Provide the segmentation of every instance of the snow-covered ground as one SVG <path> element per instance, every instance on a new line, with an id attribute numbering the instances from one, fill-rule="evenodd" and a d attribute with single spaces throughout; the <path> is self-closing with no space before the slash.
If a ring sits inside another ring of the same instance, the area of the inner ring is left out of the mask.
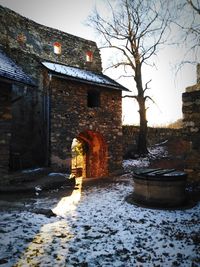
<path id="1" fill-rule="evenodd" d="M 0 218 L 0 266 L 4 267 L 17 266 L 39 266 L 43 267 L 50 266 L 67 266 L 112 267 L 167 266 L 195 267 L 200 265 L 200 203 L 191 209 L 170 211 L 164 210 L 155 210 L 138 207 L 127 203 L 124 198 L 133 191 L 132 181 L 128 174 L 112 180 L 105 180 L 105 182 L 88 183 L 84 184 L 80 178 L 77 187 L 70 196 L 59 197 L 59 193 L 55 190 L 48 195 L 40 195 L 31 199 L 23 198 L 17 201 L 1 200 Z M 57 217 L 47 217 L 34 209 L 52 209 Z M 127 162 L 123 164 L 128 166 Z"/>
<path id="2" fill-rule="evenodd" d="M 166 150 L 165 146 L 163 146 L 164 144 L 167 140 L 165 142 L 158 144 L 150 148 L 149 149 L 149 154 L 145 157 L 140 157 L 142 158 L 124 160 L 123 163 L 123 167 L 126 171 L 130 171 L 134 169 L 132 168 L 148 167 L 150 164 L 150 160 L 155 159 L 159 159 L 167 156 L 168 155 L 168 151 Z"/>

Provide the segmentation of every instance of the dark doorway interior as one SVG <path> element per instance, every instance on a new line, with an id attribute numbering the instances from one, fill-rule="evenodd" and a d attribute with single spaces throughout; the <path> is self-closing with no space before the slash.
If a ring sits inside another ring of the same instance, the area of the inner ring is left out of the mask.
<path id="1" fill-rule="evenodd" d="M 11 94 L 12 88 L 11 84 L 3 82 L 0 82 L 0 173 L 7 171 L 8 171 L 9 167 L 10 148 L 11 128 L 12 119 L 11 106 Z"/>

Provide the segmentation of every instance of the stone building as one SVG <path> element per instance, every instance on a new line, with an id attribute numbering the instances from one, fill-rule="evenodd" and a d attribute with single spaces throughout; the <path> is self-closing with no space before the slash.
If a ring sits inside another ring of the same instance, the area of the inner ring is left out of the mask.
<path id="1" fill-rule="evenodd" d="M 102 73 L 101 60 L 99 50 L 95 42 L 83 39 L 36 23 L 6 8 L 0 7 L 0 101 L 1 105 L 0 112 L 0 150 L 4 156 L 0 156 L 1 172 L 39 166 L 51 166 L 56 169 L 68 170 L 87 177 L 105 176 L 117 169 L 121 168 L 122 158 L 122 149 L 121 140 L 122 136 L 121 113 L 121 98 L 122 90 L 128 90 Z"/>
<path id="2" fill-rule="evenodd" d="M 197 83 L 194 85 L 186 88 L 186 92 L 183 93 L 182 98 L 183 103 L 182 107 L 183 115 L 184 129 L 184 133 L 186 140 L 190 142 L 191 149 L 188 153 L 187 159 L 186 160 L 188 172 L 189 172 L 191 177 L 196 180 L 200 181 L 200 64 L 198 64 L 197 67 Z"/>
<path id="3" fill-rule="evenodd" d="M 34 83 L 30 77 L 9 58 L 0 50 L 0 173 L 5 172 L 9 169 L 7 168 L 13 169 L 19 165 L 18 153 L 19 151 L 19 144 L 22 151 L 27 144 L 24 144 L 30 139 L 31 141 L 31 133 L 25 124 L 31 124 L 31 115 L 26 104 L 28 95 L 24 93 L 28 86 L 30 86 L 30 88 L 34 87 Z M 22 113 L 21 115 L 21 121 L 18 120 L 19 114 L 22 110 L 19 105 L 19 103 L 25 107 L 27 111 L 25 121 Z M 20 136 L 21 132 L 20 127 L 23 127 L 23 136 Z M 25 134 L 27 136 L 26 140 L 22 138 Z M 31 95 L 32 90 L 29 91 L 29 98 Z M 13 134 L 10 133 L 14 130 Z M 19 141 L 21 138 L 21 142 Z"/>

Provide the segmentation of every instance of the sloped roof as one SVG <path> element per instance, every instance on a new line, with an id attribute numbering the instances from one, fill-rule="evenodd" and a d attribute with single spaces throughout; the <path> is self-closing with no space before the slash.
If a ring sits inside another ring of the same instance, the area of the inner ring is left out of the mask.
<path id="1" fill-rule="evenodd" d="M 53 73 L 55 73 L 61 75 L 66 78 L 70 80 L 77 80 L 77 81 L 86 83 L 93 84 L 104 87 L 120 90 L 129 91 L 129 90 L 120 84 L 116 82 L 107 76 L 100 73 L 95 72 L 78 68 L 60 64 L 49 62 L 42 62 L 43 67 L 44 66 Z"/>
<path id="2" fill-rule="evenodd" d="M 13 81 L 22 83 L 30 85 L 35 85 L 33 81 L 18 65 L 1 50 L 0 51 L 0 77 Z"/>

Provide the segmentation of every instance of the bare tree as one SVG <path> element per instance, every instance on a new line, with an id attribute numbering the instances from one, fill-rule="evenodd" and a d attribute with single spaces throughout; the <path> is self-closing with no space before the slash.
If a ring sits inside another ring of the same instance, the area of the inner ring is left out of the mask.
<path id="1" fill-rule="evenodd" d="M 196 0 L 186 0 L 189 5 L 200 15 L 200 2 L 198 0 L 194 1 Z"/>
<path id="2" fill-rule="evenodd" d="M 186 2 L 182 10 L 184 9 L 187 17 L 187 19 L 181 26 L 181 27 L 185 34 L 185 40 L 188 41 L 190 49 L 195 49 L 196 55 L 196 57 L 199 53 L 200 43 L 200 1 L 198 0 L 186 0 Z"/>
<path id="3" fill-rule="evenodd" d="M 150 60 L 156 53 L 160 45 L 164 44 L 167 38 L 166 33 L 168 21 L 168 14 L 169 16 L 167 5 L 163 4 L 159 1 L 153 0 L 121 0 L 117 1 L 113 1 L 113 5 L 108 1 L 109 6 L 110 16 L 105 18 L 96 10 L 89 18 L 89 25 L 96 29 L 100 36 L 102 36 L 104 41 L 102 48 L 107 48 L 116 50 L 122 56 L 114 59 L 114 60 L 108 68 L 114 68 L 123 67 L 124 72 L 124 76 L 132 77 L 137 89 L 135 95 L 127 95 L 123 97 L 130 97 L 136 99 L 139 107 L 140 126 L 138 144 L 138 152 L 140 155 L 148 153 L 147 144 L 147 133 L 146 102 L 149 98 L 153 101 L 146 93 L 149 88 L 148 85 L 150 81 L 144 83 L 142 73 L 143 65 L 152 63 Z"/>
<path id="4" fill-rule="evenodd" d="M 182 46 L 185 45 L 187 53 L 183 55 L 183 59 L 179 67 L 180 67 L 186 63 L 196 63 L 199 61 L 200 37 L 200 0 L 180 0 L 174 1 L 168 0 L 171 19 L 171 27 L 176 26 L 178 34 L 173 38 L 175 43 Z"/>

